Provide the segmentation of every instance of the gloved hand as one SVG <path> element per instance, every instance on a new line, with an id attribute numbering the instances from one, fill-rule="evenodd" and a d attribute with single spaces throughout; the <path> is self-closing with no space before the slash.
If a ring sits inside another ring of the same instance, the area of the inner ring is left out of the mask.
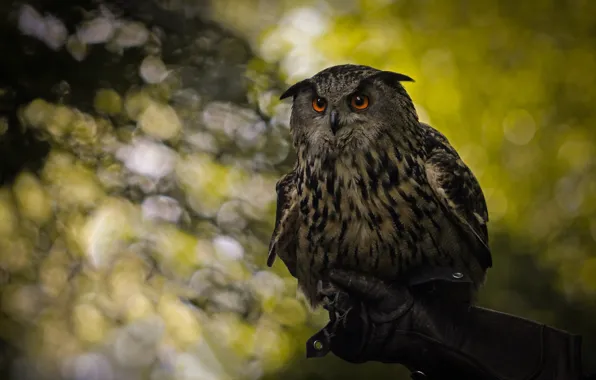
<path id="1" fill-rule="evenodd" d="M 414 378 L 441 379 L 445 378 L 507 380 L 527 379 L 572 380 L 581 379 L 581 337 L 521 318 L 490 310 L 472 306 L 464 302 L 453 302 L 454 298 L 449 296 L 461 285 L 434 281 L 423 282 L 411 287 L 390 285 L 372 277 L 344 271 L 332 271 L 328 277 L 338 290 L 329 306 L 330 323 L 307 342 L 307 353 L 309 357 L 323 356 L 329 351 L 347 361 L 355 363 L 374 361 L 403 364 L 412 371 Z"/>

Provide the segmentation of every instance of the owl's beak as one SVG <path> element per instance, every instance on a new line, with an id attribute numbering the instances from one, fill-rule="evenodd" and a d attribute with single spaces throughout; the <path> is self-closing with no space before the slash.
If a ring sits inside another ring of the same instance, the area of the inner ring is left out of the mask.
<path id="1" fill-rule="evenodd" d="M 334 110 L 332 110 L 330 114 L 330 126 L 333 133 L 334 134 L 336 134 L 340 126 L 339 123 L 339 118 L 338 111 Z"/>

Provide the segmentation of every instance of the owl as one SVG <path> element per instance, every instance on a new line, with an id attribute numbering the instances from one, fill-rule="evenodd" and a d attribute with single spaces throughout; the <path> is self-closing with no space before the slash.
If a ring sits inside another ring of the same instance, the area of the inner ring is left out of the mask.
<path id="1" fill-rule="evenodd" d="M 488 212 L 483 193 L 475 177 L 443 134 L 419 120 L 415 107 L 401 82 L 414 81 L 406 75 L 359 65 L 341 65 L 331 67 L 293 85 L 281 95 L 281 99 L 293 97 L 290 127 L 296 158 L 294 168 L 277 182 L 277 213 L 267 262 L 270 267 L 279 255 L 314 308 L 324 300 L 320 285 L 326 281 L 326 273 L 333 268 L 367 274 L 388 282 L 398 282 L 411 271 L 424 267 L 447 267 L 466 275 L 474 285 L 470 287 L 471 297 L 484 282 L 487 269 L 493 265 L 487 233 Z"/>

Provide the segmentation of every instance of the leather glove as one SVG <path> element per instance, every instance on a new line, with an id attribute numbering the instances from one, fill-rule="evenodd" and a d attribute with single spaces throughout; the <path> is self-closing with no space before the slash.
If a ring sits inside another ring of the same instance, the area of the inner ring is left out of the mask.
<path id="1" fill-rule="evenodd" d="M 357 363 L 372 361 L 404 364 L 416 378 L 440 379 L 445 378 L 501 380 L 581 379 L 581 337 L 518 317 L 482 308 L 470 306 L 467 302 L 453 302 L 451 297 L 447 297 L 443 290 L 457 288 L 458 284 L 447 286 L 431 281 L 410 287 L 387 284 L 372 277 L 344 271 L 332 271 L 328 277 L 338 290 L 328 308 L 330 315 L 330 323 L 307 342 L 307 357 L 322 356 L 329 351 L 349 362 Z"/>

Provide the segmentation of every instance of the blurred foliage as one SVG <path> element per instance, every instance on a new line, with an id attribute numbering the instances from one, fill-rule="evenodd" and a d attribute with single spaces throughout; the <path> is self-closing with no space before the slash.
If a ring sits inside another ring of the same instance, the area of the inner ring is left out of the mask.
<path id="1" fill-rule="evenodd" d="M 317 360 L 304 360 L 304 340 L 325 322 L 324 312 L 307 310 L 294 281 L 279 262 L 271 271 L 263 265 L 273 221 L 275 181 L 292 159 L 287 130 L 289 107 L 276 99 L 286 85 L 333 64 L 352 62 L 405 73 L 417 81 L 407 85 L 423 119 L 445 133 L 480 179 L 488 201 L 494 265 L 481 296 L 484 305 L 568 329 L 585 337 L 586 367 L 596 369 L 596 298 L 596 184 L 594 150 L 596 47 L 593 38 L 595 4 L 585 0 L 531 3 L 508 0 L 463 1 L 413 0 L 309 1 L 239 0 L 69 1 L 35 1 L 0 4 L 0 50 L 0 219 L 0 337 L 23 354 L 13 365 L 16 379 L 200 379 L 265 378 L 310 379 L 405 378 L 402 367 L 377 364 L 350 365 L 331 356 Z"/>

